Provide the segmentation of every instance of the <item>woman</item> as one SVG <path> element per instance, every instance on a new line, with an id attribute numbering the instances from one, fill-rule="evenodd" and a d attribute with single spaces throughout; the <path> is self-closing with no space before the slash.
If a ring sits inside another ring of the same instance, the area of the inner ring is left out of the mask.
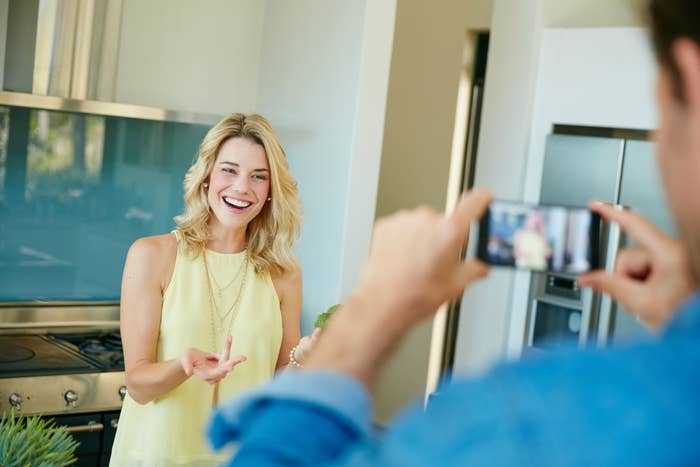
<path id="1" fill-rule="evenodd" d="M 276 369 L 286 366 L 300 337 L 301 273 L 290 249 L 300 230 L 300 211 L 296 182 L 290 174 L 283 149 L 269 123 L 259 115 L 232 114 L 212 128 L 201 143 L 197 160 L 184 176 L 185 212 L 176 218 L 177 229 L 169 234 L 138 239 L 129 249 L 123 275 L 121 305 L 121 327 L 128 394 L 123 405 L 111 459 L 112 466 L 218 465 L 226 454 L 215 455 L 208 448 L 203 432 L 211 410 L 218 402 L 270 378 Z"/>

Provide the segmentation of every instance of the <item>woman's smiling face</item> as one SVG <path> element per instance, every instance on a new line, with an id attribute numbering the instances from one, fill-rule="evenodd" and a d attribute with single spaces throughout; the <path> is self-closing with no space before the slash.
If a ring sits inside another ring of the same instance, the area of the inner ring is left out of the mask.
<path id="1" fill-rule="evenodd" d="M 269 196 L 270 188 L 270 170 L 264 146 L 245 138 L 235 137 L 227 140 L 220 147 L 215 164 L 209 177 L 208 202 L 215 219 L 223 226 L 229 228 L 244 228 L 261 212 Z"/>

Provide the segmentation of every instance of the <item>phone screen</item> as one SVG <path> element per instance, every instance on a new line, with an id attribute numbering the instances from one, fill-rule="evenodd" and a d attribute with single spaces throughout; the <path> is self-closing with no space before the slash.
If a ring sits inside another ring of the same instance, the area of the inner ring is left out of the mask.
<path id="1" fill-rule="evenodd" d="M 601 224 L 599 216 L 585 208 L 576 208 L 560 206 L 530 205 L 513 202 L 496 200 L 491 203 L 479 226 L 478 258 L 492 265 L 510 266 L 540 271 L 547 271 L 571 274 L 582 273 L 599 267 L 599 244 Z"/>

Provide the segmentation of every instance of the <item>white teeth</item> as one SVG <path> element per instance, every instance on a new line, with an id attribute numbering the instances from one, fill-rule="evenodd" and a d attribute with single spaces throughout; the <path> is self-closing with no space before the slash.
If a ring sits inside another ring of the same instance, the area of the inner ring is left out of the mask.
<path id="1" fill-rule="evenodd" d="M 233 198 L 225 197 L 224 196 L 224 201 L 231 205 L 232 205 L 239 208 L 245 208 L 249 207 L 252 203 L 239 200 Z"/>

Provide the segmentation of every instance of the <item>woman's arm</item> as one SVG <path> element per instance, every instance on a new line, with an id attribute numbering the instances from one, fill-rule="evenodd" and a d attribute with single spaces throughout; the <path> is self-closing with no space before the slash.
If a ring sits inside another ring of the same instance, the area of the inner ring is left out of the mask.
<path id="1" fill-rule="evenodd" d="M 136 402 L 144 404 L 167 393 L 178 386 L 193 374 L 210 384 L 218 383 L 239 363 L 245 360 L 244 356 L 230 357 L 231 337 L 227 339 L 222 354 L 203 351 L 195 348 L 188 349 L 180 357 L 158 363 L 156 353 L 160 324 L 163 294 L 172 276 L 177 252 L 177 243 L 172 234 L 139 239 L 133 244 L 128 253 L 123 275 L 121 305 L 121 334 L 123 342 L 127 386 L 129 394 Z"/>
<path id="2" fill-rule="evenodd" d="M 277 292 L 280 303 L 283 325 L 283 336 L 276 367 L 278 369 L 282 368 L 289 364 L 289 354 L 292 349 L 300 341 L 300 320 L 302 300 L 302 276 L 301 267 L 297 268 L 273 279 L 273 283 Z"/>
<path id="3" fill-rule="evenodd" d="M 137 402 L 143 404 L 165 394 L 182 383 L 188 378 L 179 359 L 174 359 L 162 362 L 156 362 L 156 352 L 160 323 L 163 292 L 171 278 L 174 267 L 177 245 L 175 238 L 171 235 L 141 238 L 129 248 L 124 269 L 121 294 L 120 323 L 124 352 L 126 379 L 129 395 Z"/>

